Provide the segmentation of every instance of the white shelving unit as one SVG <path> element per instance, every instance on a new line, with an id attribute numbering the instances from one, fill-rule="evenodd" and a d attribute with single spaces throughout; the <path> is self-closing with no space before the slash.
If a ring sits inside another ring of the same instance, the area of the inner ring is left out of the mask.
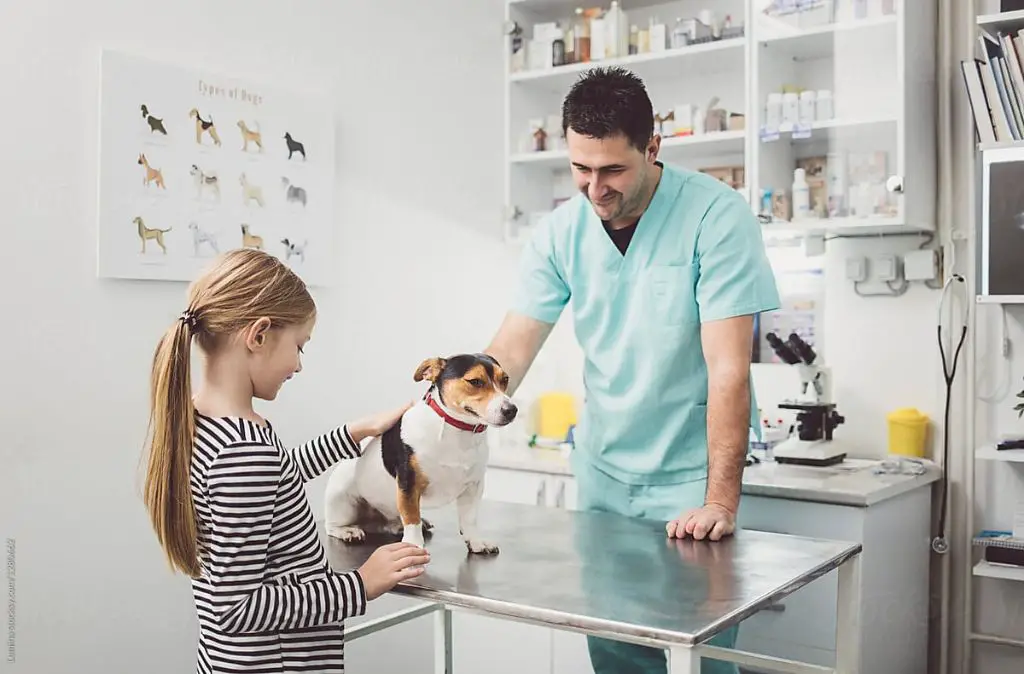
<path id="1" fill-rule="evenodd" d="M 557 66 L 544 61 L 551 43 L 533 39 L 554 22 L 564 29 L 575 21 L 575 0 L 507 0 L 505 234 L 509 241 L 522 241 L 535 220 L 577 193 L 561 134 L 561 101 L 579 75 L 594 66 L 625 66 L 643 79 L 658 115 L 690 105 L 704 113 L 713 99 L 731 121 L 725 130 L 682 136 L 664 134 L 660 159 L 694 170 L 732 169 L 753 211 L 761 216 L 767 238 L 799 237 L 808 234 L 863 234 L 935 231 L 935 46 L 936 0 L 836 0 L 821 3 L 831 15 L 766 16 L 757 0 L 621 0 L 627 24 L 641 30 L 663 23 L 669 44 L 662 50 Z M 768 110 L 769 94 L 786 88 L 830 92 L 831 105 L 809 106 L 808 124 L 774 124 Z M 717 20 L 729 15 L 734 32 L 717 39 L 672 47 L 671 37 L 678 19 L 697 19 L 708 8 Z M 811 218 L 794 218 L 788 205 L 797 161 L 811 161 L 812 205 L 820 205 Z M 548 133 L 546 147 L 539 152 L 532 143 L 537 123 Z M 522 39 L 525 58 L 512 58 L 513 37 Z"/>
<path id="2" fill-rule="evenodd" d="M 995 444 L 984 444 L 974 450 L 973 461 L 968 461 L 966 475 L 966 558 L 973 561 L 967 565 L 964 601 L 965 612 L 964 645 L 964 673 L 973 671 L 973 646 L 979 642 L 1024 649 L 1024 640 L 975 631 L 974 582 L 979 579 L 994 579 L 998 582 L 1024 581 L 1024 568 L 995 564 L 985 561 L 979 553 L 983 546 L 976 537 L 987 524 L 975 515 L 978 499 L 976 462 L 981 461 L 988 467 L 998 466 L 998 476 L 1011 486 L 1006 490 L 1000 489 L 1000 499 L 1007 498 L 1020 509 L 1024 503 L 1024 450 L 997 450 Z M 987 167 L 1008 159 L 1008 154 L 1018 153 L 1024 162 L 1024 141 L 993 143 L 977 143 L 976 163 L 978 194 L 974 233 L 970 240 L 970 285 L 976 304 L 1007 305 L 1024 304 L 1024 284 L 1018 292 L 990 292 L 993 267 L 987 251 L 992 243 L 997 250 L 1001 242 L 991 242 L 989 234 L 989 216 Z M 977 360 L 978 312 L 972 310 L 969 319 L 971 335 L 968 347 L 968 409 L 969 438 L 975 439 L 978 413 L 974 382 Z M 1024 28 L 1024 11 L 977 15 L 976 20 L 979 36 L 983 31 L 997 37 L 1001 32 L 1015 33 Z M 1013 184 L 995 185 L 996 191 L 1005 192 L 1016 188 Z M 1000 279 L 999 284 L 1005 288 L 1006 280 Z"/>

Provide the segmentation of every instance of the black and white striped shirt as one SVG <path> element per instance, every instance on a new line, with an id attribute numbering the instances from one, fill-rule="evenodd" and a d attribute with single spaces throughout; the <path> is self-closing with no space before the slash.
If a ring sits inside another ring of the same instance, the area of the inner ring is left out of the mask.
<path id="1" fill-rule="evenodd" d="M 253 674 L 308 672 L 344 673 L 344 619 L 365 613 L 366 607 L 365 587 L 356 570 L 341 574 L 332 570 L 316 530 L 313 515 L 303 485 L 340 460 L 358 457 L 360 449 L 343 426 L 293 449 L 285 449 L 272 427 L 235 417 L 213 418 L 197 414 L 195 443 L 191 467 L 191 488 L 196 508 L 202 576 L 191 581 L 199 623 L 198 673 L 242 672 Z"/>

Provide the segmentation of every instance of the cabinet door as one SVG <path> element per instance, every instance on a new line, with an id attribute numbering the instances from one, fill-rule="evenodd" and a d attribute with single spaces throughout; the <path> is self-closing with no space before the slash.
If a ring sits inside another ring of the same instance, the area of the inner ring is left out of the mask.
<path id="1" fill-rule="evenodd" d="M 593 674 L 593 668 L 591 663 L 585 635 L 561 630 L 553 630 L 552 645 L 552 670 L 554 674 Z"/>
<path id="2" fill-rule="evenodd" d="M 569 476 L 552 476 L 550 481 L 553 494 L 552 501 L 554 506 L 568 510 L 574 510 L 578 509 L 577 491 L 577 484 L 573 478 Z"/>
<path id="3" fill-rule="evenodd" d="M 743 622 L 739 631 L 737 648 L 783 658 L 801 660 L 825 666 L 831 665 L 834 661 L 838 576 L 831 573 L 798 590 L 770 609 L 763 610 Z M 741 501 L 738 523 L 742 528 L 802 536 L 863 542 L 863 509 L 842 506 L 745 495 Z"/>
<path id="4" fill-rule="evenodd" d="M 551 496 L 551 486 L 547 476 L 543 474 L 524 471 L 495 468 L 488 468 L 485 480 L 484 498 L 506 502 L 534 505 L 549 505 Z"/>
<path id="5" fill-rule="evenodd" d="M 551 629 L 466 612 L 456 611 L 452 615 L 453 655 L 453 672 L 478 672 L 490 674 L 521 674 L 525 672 L 541 674 L 551 674 Z"/>

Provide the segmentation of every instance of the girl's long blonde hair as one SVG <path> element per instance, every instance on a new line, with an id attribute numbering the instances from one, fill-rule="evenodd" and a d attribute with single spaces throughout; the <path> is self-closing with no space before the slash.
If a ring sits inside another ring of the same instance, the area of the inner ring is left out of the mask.
<path id="1" fill-rule="evenodd" d="M 221 339 L 247 327 L 263 316 L 276 328 L 303 323 L 315 316 L 315 304 L 302 280 L 275 256 L 249 249 L 238 249 L 224 254 L 189 288 L 187 308 L 162 337 L 156 349 L 152 363 L 149 426 L 152 431 L 144 489 L 144 500 L 156 535 L 172 567 L 194 578 L 200 575 L 196 520 L 190 482 L 195 423 L 191 386 L 190 355 L 193 336 L 204 353 L 212 353 Z"/>

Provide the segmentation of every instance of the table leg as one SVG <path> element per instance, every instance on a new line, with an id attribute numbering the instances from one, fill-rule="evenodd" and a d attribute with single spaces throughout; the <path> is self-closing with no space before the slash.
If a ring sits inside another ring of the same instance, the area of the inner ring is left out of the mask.
<path id="1" fill-rule="evenodd" d="M 700 674 L 701 664 L 700 666 L 701 659 L 696 650 L 690 647 L 673 647 L 668 650 L 668 674 Z"/>
<path id="2" fill-rule="evenodd" d="M 836 674 L 859 674 L 861 665 L 860 661 L 861 631 L 860 608 L 861 602 L 860 591 L 860 555 L 855 555 L 838 567 L 838 577 L 836 655 Z"/>
<path id="3" fill-rule="evenodd" d="M 452 674 L 453 670 L 452 663 L 452 613 L 447 607 L 443 606 L 434 613 L 434 674 Z"/>

